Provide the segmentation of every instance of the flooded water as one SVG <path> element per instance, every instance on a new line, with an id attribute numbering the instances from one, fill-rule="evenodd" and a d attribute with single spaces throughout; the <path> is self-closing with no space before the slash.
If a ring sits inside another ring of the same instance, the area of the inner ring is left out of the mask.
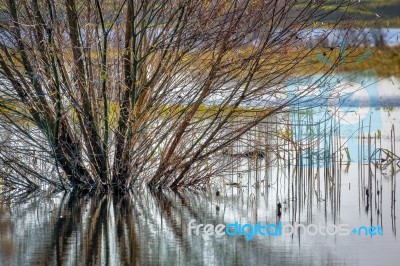
<path id="1" fill-rule="evenodd" d="M 2 202 L 0 206 L 0 265 L 7 265 L 355 265 L 397 265 L 400 260 L 400 241 L 398 236 L 400 204 L 396 201 L 400 194 L 399 181 L 400 155 L 400 109 L 395 107 L 362 107 L 347 113 L 338 126 L 334 119 L 327 122 L 336 127 L 325 132 L 326 127 L 319 127 L 318 135 L 310 134 L 304 123 L 295 123 L 300 116 L 316 119 L 315 113 L 294 113 L 288 116 L 291 120 L 292 137 L 282 142 L 276 141 L 277 150 L 270 150 L 271 155 L 240 156 L 237 150 L 225 156 L 224 160 L 237 160 L 239 167 L 215 179 L 208 190 L 195 190 L 152 192 L 145 189 L 133 190 L 130 195 L 121 196 L 115 195 L 94 196 L 63 193 L 53 194 L 37 192 Z M 255 226 L 259 222 L 263 225 L 271 225 L 267 231 L 252 231 L 258 234 L 250 237 L 251 227 L 241 235 L 234 234 L 238 224 Z M 213 235 L 204 229 L 205 224 L 222 224 L 231 229 L 220 235 Z M 303 146 L 290 146 L 295 142 L 300 143 L 305 131 L 307 135 Z M 316 150 L 317 157 L 310 156 L 310 147 Z M 284 121 L 281 134 L 287 134 Z M 252 131 L 246 139 L 251 142 Z M 326 150 L 334 152 L 327 157 Z M 269 146 L 274 140 L 268 140 Z"/>
<path id="2" fill-rule="evenodd" d="M 42 195 L 33 196 L 22 203 L 3 204 L 1 219 L 1 265 L 158 265 L 320 265 L 324 264 L 375 265 L 379 263 L 386 265 L 398 265 L 400 243 L 396 232 L 400 225 L 395 215 L 400 211 L 398 205 L 392 203 L 391 194 L 392 186 L 391 177 L 379 177 L 380 194 L 372 193 L 370 206 L 364 193 L 360 192 L 357 168 L 350 167 L 349 172 L 343 169 L 340 189 L 329 188 L 325 197 L 325 191 L 310 191 L 310 180 L 304 180 L 305 191 L 294 191 L 299 185 L 274 172 L 271 176 L 270 185 L 258 187 L 253 183 L 254 175 L 249 181 L 244 177 L 250 186 L 225 185 L 219 192 L 213 191 L 151 193 L 147 191 L 137 191 L 131 195 L 123 197 L 113 196 L 95 197 L 61 194 L 49 197 Z M 380 225 L 383 229 L 383 235 L 370 236 L 350 234 L 346 236 L 315 235 L 310 237 L 299 231 L 289 235 L 273 236 L 257 236 L 251 240 L 246 240 L 244 236 L 226 236 L 219 237 L 188 234 L 188 224 L 194 218 L 197 224 L 227 224 L 237 222 L 254 224 L 258 222 L 292 224 L 296 222 L 307 225 L 312 223 L 321 225 L 348 224 L 350 229 L 361 226 Z M 277 201 L 282 203 L 281 217 L 277 216 Z"/>
<path id="3" fill-rule="evenodd" d="M 365 40 L 369 44 L 376 45 L 376 41 L 380 36 L 385 44 L 389 46 L 395 46 L 399 44 L 400 30 L 399 28 L 376 28 L 378 29 L 365 28 L 362 30 L 356 31 L 358 30 L 349 31 L 337 29 L 333 30 L 320 28 L 316 28 L 311 31 L 306 31 L 299 33 L 309 37 L 309 36 L 313 39 L 317 39 L 322 36 L 328 36 L 328 42 L 332 43 L 336 41 L 346 35 L 350 41 L 357 42 L 355 41 Z"/>

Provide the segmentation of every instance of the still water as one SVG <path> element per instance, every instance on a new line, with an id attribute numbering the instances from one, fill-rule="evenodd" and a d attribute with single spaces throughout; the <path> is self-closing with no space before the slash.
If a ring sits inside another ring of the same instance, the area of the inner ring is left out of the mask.
<path id="1" fill-rule="evenodd" d="M 288 198 L 283 185 L 285 181 L 273 178 L 270 186 L 258 188 L 252 183 L 250 187 L 229 185 L 216 196 L 216 191 L 196 191 L 153 193 L 146 191 L 137 191 L 129 197 L 107 196 L 96 198 L 85 196 L 61 194 L 45 197 L 41 195 L 33 196 L 22 203 L 2 204 L 1 219 L 1 265 L 8 265 L 165 265 L 341 265 L 345 264 L 350 265 L 396 265 L 400 258 L 400 242 L 397 235 L 397 230 L 400 225 L 396 215 L 400 210 L 397 204 L 391 202 L 391 179 L 383 176 L 380 196 L 372 195 L 372 205 L 368 206 L 364 193 L 359 191 L 356 171 L 350 170 L 342 179 L 339 204 L 332 196 L 317 198 L 318 193 L 309 190 L 293 193 L 299 198 Z M 226 236 L 218 237 L 188 235 L 188 224 L 191 219 L 195 219 L 196 223 L 227 224 L 237 221 L 241 223 L 275 223 L 279 220 L 284 224 L 300 223 L 307 224 L 313 223 L 322 225 L 337 224 L 348 224 L 351 228 L 363 225 L 380 225 L 383 229 L 383 235 L 369 236 L 351 234 L 347 236 L 307 236 L 298 231 L 291 235 L 277 236 L 258 236 L 247 242 L 244 236 Z M 280 219 L 277 213 L 277 200 L 282 202 L 282 213 Z M 396 194 L 400 194 L 397 187 Z"/>
<path id="2" fill-rule="evenodd" d="M 62 193 L 54 194 L 38 192 L 5 201 L 0 204 L 0 265 L 7 265 L 398 265 L 400 258 L 399 221 L 396 217 L 400 212 L 400 204 L 397 200 L 400 195 L 399 177 L 400 161 L 394 154 L 399 154 L 400 138 L 393 133 L 400 133 L 400 109 L 375 107 L 368 110 L 359 108 L 357 118 L 360 122 L 360 114 L 378 113 L 381 120 L 378 139 L 374 134 L 369 150 L 347 146 L 351 159 L 338 152 L 335 158 L 341 158 L 330 165 L 310 164 L 300 169 L 291 165 L 290 152 L 286 149 L 274 153 L 269 164 L 265 158 L 229 158 L 237 160 L 241 167 L 214 180 L 209 189 L 195 190 L 152 192 L 145 189 L 138 189 L 125 196 L 112 195 L 96 196 Z M 346 225 L 349 229 L 375 226 L 383 228 L 383 234 L 369 235 L 350 232 L 346 235 L 307 235 L 302 228 L 291 233 L 276 236 L 258 235 L 248 241 L 244 235 L 208 236 L 188 229 L 188 223 L 194 219 L 196 224 L 229 224 L 236 223 L 290 225 L 301 224 L 306 226 L 312 224 L 320 227 Z M 368 144 L 368 136 L 359 133 L 348 136 L 356 143 Z M 392 152 L 392 157 L 383 154 L 370 160 L 372 152 L 378 148 L 382 151 Z M 351 142 L 338 135 L 339 141 L 344 146 Z M 375 129 L 369 125 L 364 129 L 364 133 Z"/>

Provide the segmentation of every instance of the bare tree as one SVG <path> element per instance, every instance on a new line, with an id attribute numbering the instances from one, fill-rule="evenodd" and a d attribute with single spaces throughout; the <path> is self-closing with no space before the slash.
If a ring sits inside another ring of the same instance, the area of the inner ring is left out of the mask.
<path id="1" fill-rule="evenodd" d="M 266 118 L 284 110 L 293 99 L 285 99 L 285 82 L 290 78 L 306 71 L 308 75 L 323 71 L 326 77 L 333 68 L 318 69 L 310 67 L 309 59 L 318 43 L 307 49 L 306 40 L 298 33 L 310 31 L 315 24 L 341 9 L 339 20 L 351 21 L 344 11 L 353 1 L 339 1 L 334 10 L 324 11 L 323 7 L 326 1 L 267 0 L 213 1 L 174 0 L 170 1 L 127 0 L 121 1 L 97 0 L 80 1 L 70 0 L 7 0 L 1 4 L 0 48 L 1 102 L 1 130 L 12 135 L 7 142 L 8 148 L 0 150 L 0 161 L 8 168 L 7 177 L 16 185 L 25 187 L 43 182 L 58 187 L 80 189 L 125 190 L 137 185 L 148 184 L 152 187 L 167 187 L 176 188 L 207 183 L 210 177 L 224 170 L 229 164 L 218 158 L 224 154 L 222 150 Z M 313 91 L 311 87 L 297 95 L 301 97 Z"/>

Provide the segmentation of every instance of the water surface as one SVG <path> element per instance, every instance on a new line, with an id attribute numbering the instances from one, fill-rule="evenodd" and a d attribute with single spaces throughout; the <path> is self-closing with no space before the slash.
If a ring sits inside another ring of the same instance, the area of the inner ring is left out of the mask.
<path id="1" fill-rule="evenodd" d="M 392 134 L 399 131 L 400 108 L 364 108 L 357 109 L 357 119 L 351 123 L 357 125 L 362 114 L 366 122 L 369 114 L 376 111 L 381 119 L 380 136 L 376 138 L 377 129 L 366 124 L 363 129 L 349 135 L 345 131 L 327 138 L 334 148 L 339 142 L 332 164 L 307 163 L 307 158 L 296 160 L 293 150 L 285 149 L 272 152 L 268 158 L 242 158 L 236 153 L 226 156 L 223 160 L 236 160 L 240 167 L 213 180 L 209 189 L 195 190 L 151 192 L 146 189 L 138 189 L 125 196 L 111 195 L 98 196 L 36 192 L 1 203 L 0 208 L 0 265 L 211 265 L 397 265 L 400 260 L 400 242 L 398 238 L 399 221 L 396 217 L 400 211 L 397 199 L 400 193 L 398 184 L 400 164 L 397 158 L 389 162 L 385 155 L 371 155 L 375 149 L 386 150 L 400 155 L 400 136 Z M 346 236 L 334 235 L 307 235 L 300 231 L 280 236 L 257 236 L 248 242 L 245 236 L 223 236 L 189 235 L 188 224 L 193 219 L 199 224 L 261 223 L 317 225 L 322 226 L 345 224 L 351 229 L 363 226 L 379 226 L 383 228 L 383 235 L 367 236 L 352 233 Z M 374 143 L 370 149 L 349 145 L 349 139 L 364 146 L 368 141 Z M 259 133 L 250 132 L 245 138 L 251 143 L 256 143 Z M 346 147 L 351 153 L 350 159 L 342 153 Z M 324 163 L 330 158 L 321 157 Z M 304 164 L 299 168 L 295 162 Z M 346 126 L 342 120 L 342 130 Z M 352 116 L 345 121 L 351 122 Z"/>

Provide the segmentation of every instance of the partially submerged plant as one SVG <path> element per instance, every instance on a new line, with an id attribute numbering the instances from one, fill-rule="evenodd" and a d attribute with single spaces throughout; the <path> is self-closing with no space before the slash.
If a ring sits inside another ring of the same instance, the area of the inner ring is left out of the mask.
<path id="1" fill-rule="evenodd" d="M 339 10 L 340 20 L 352 22 L 343 10 L 354 3 L 344 0 L 337 4 L 337 8 L 325 11 L 321 8 L 325 1 L 304 1 L 303 5 L 295 1 L 191 1 L 187 0 L 165 1 L 107 1 L 9 0 L 0 10 L 0 86 L 0 128 L 2 145 L 0 149 L 1 177 L 9 187 L 30 188 L 44 185 L 67 189 L 127 190 L 132 187 L 147 184 L 154 188 L 168 187 L 173 188 L 207 184 L 209 177 L 223 173 L 233 162 L 218 159 L 223 150 L 267 117 L 283 111 L 294 99 L 285 98 L 285 81 L 297 73 L 303 73 L 318 43 L 309 44 L 306 35 L 316 23 Z M 335 52 L 327 48 L 333 66 L 324 66 L 322 79 L 326 79 L 342 55 L 335 56 Z M 314 85 L 296 95 L 297 99 L 314 92 Z M 310 75 L 322 71 L 311 67 Z"/>

